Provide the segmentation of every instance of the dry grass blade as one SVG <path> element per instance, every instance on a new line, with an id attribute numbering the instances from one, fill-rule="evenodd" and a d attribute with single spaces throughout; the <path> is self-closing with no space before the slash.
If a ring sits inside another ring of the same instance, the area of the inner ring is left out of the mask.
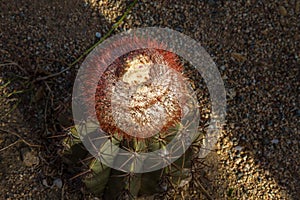
<path id="1" fill-rule="evenodd" d="M 1 132 L 3 132 L 17 136 L 20 139 L 15 142 L 0 150 L 1 151 L 2 151 L 9 148 L 10 147 L 18 143 L 18 142 L 22 142 L 31 147 L 41 148 L 42 146 L 40 145 L 32 144 L 27 141 L 17 133 L 11 131 L 0 129 Z"/>
<path id="2" fill-rule="evenodd" d="M 22 141 L 20 140 L 18 140 L 9 145 L 1 149 L 0 148 L 0 152 L 4 151 L 9 148 L 15 145 L 20 142 Z"/>
<path id="3" fill-rule="evenodd" d="M 69 179 L 70 181 L 75 179 L 86 174 L 91 172 L 91 170 L 87 170 L 85 171 L 80 173 L 74 176 Z"/>
<path id="4" fill-rule="evenodd" d="M 71 64 L 67 64 L 68 67 L 61 71 L 53 74 L 47 75 L 49 76 L 40 77 L 36 79 L 38 81 L 45 80 L 59 75 L 70 69 L 82 59 L 87 55 L 97 46 L 110 36 L 116 28 L 118 28 L 120 25 L 124 20 L 131 10 L 135 5 L 138 1 L 136 0 L 134 0 L 129 6 L 122 16 L 112 27 L 101 39 L 87 50 L 73 62 Z"/>
<path id="5" fill-rule="evenodd" d="M 212 200 L 214 199 L 211 197 L 211 196 L 203 186 L 197 179 L 194 179 L 194 181 L 197 187 L 198 186 L 202 192 L 206 197 L 207 199 Z"/>
<path id="6" fill-rule="evenodd" d="M 16 62 L 8 61 L 9 62 L 2 63 L 1 62 L 0 67 L 11 66 L 17 66 L 18 68 L 19 69 L 25 73 L 26 75 L 27 73 L 28 72 L 17 63 Z"/>

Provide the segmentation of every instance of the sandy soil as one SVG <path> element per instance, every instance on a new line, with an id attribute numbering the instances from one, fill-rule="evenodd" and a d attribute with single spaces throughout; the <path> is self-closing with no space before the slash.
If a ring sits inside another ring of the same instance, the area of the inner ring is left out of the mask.
<path id="1" fill-rule="evenodd" d="M 215 199 L 299 199 L 300 181 L 299 87 L 300 27 L 300 0 L 266 2 L 256 0 L 236 1 L 206 0 L 202 1 L 140 1 L 132 10 L 121 25 L 113 34 L 132 28 L 152 26 L 168 27 L 181 32 L 200 42 L 213 58 L 217 65 L 224 80 L 228 98 L 227 121 L 223 135 L 216 148 L 205 160 L 198 161 L 193 184 L 189 184 L 180 195 L 188 199 L 205 199 L 204 190 Z M 98 40 L 96 36 L 104 36 L 122 15 L 130 1 L 62 0 L 2 0 L 0 4 L 0 118 L 0 199 L 95 199 L 86 191 L 79 178 L 71 179 L 74 174 L 61 160 L 62 139 L 66 137 L 66 129 L 73 125 L 71 109 L 71 97 L 73 82 L 81 62 L 65 72 L 53 77 L 51 75 L 63 70 L 73 61 Z"/>

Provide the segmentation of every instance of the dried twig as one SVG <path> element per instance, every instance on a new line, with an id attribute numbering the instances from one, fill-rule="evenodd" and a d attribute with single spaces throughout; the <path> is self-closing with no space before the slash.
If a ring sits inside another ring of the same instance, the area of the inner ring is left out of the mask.
<path id="1" fill-rule="evenodd" d="M 69 179 L 70 181 L 84 175 L 91 172 L 91 170 L 87 170 L 85 171 L 80 173 L 74 176 Z"/>
<path id="2" fill-rule="evenodd" d="M 22 137 L 17 133 L 10 131 L 2 129 L 0 129 L 1 132 L 3 132 L 17 136 L 19 139 L 15 142 L 1 149 L 0 148 L 0 152 L 5 150 L 15 145 L 20 142 L 22 142 L 31 147 L 35 147 L 39 148 L 43 146 L 39 145 L 32 144 L 28 142 Z"/>
<path id="3" fill-rule="evenodd" d="M 2 67 L 10 65 L 16 66 L 22 71 L 27 74 L 29 73 L 17 63 L 16 62 L 8 61 L 4 63 L 2 63 L 1 62 L 0 67 Z"/>
<path id="4" fill-rule="evenodd" d="M 51 74 L 47 76 L 41 77 L 34 79 L 37 81 L 46 80 L 46 79 L 54 77 L 59 75 L 65 72 L 66 71 L 68 71 L 72 66 L 72 65 L 59 72 L 52 74 Z"/>
<path id="5" fill-rule="evenodd" d="M 212 200 L 213 200 L 213 199 L 203 186 L 200 182 L 201 181 L 199 181 L 196 179 L 192 180 L 194 181 L 196 185 L 200 188 L 201 192 L 205 195 L 207 199 Z"/>
<path id="6" fill-rule="evenodd" d="M 20 142 L 22 141 L 18 140 L 9 145 L 1 149 L 0 148 L 0 152 L 1 152 L 15 145 Z"/>

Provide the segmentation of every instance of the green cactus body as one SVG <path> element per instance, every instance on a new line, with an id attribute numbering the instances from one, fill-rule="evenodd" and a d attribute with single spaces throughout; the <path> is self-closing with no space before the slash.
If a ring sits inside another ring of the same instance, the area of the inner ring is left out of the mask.
<path id="1" fill-rule="evenodd" d="M 191 169 L 191 165 L 192 149 L 190 148 L 185 152 L 186 153 L 169 166 L 163 169 L 145 173 L 139 174 L 122 172 L 108 167 L 95 158 L 90 161 L 88 165 L 90 170 L 88 174 L 83 176 L 82 180 L 90 191 L 96 195 L 101 196 L 105 199 L 121 199 L 119 198 L 135 199 L 141 196 L 151 196 L 155 194 L 165 192 L 167 188 L 163 185 L 167 183 L 169 187 L 176 188 L 183 184 L 182 182 L 190 177 Z M 66 145 L 65 158 L 66 163 L 71 165 L 70 169 L 73 169 L 74 164 L 78 164 L 80 159 L 82 160 L 90 156 L 83 146 L 80 142 L 72 142 L 66 139 L 65 142 Z M 129 143 L 127 147 L 130 146 L 138 152 L 154 151 L 163 148 L 165 143 L 153 138 L 153 141 L 137 141 Z M 166 183 L 162 183 L 164 179 Z M 104 148 L 109 148 L 104 145 Z"/>

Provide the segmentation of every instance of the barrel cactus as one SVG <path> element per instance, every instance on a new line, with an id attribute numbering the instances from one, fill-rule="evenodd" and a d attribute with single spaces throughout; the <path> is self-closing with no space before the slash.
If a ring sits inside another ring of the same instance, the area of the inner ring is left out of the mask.
<path id="1" fill-rule="evenodd" d="M 134 199 L 145 196 L 149 196 L 166 191 L 169 187 L 177 188 L 186 184 L 191 179 L 191 164 L 193 149 L 189 147 L 191 142 L 196 139 L 199 135 L 189 133 L 198 129 L 199 108 L 193 95 L 194 89 L 190 87 L 188 77 L 184 76 L 184 68 L 176 54 L 160 49 L 152 40 L 153 48 L 139 49 L 126 53 L 111 63 L 98 80 L 85 78 L 85 82 L 82 88 L 85 104 L 94 101 L 92 106 L 86 110 L 87 114 L 95 112 L 95 116 L 101 129 L 105 133 L 107 141 L 94 148 L 102 152 L 100 157 L 111 164 L 120 163 L 120 168 L 113 168 L 95 157 L 90 155 L 82 143 L 82 139 L 75 127 L 71 128 L 70 133 L 72 140 L 68 138 L 64 142 L 65 147 L 64 160 L 73 170 L 75 165 L 80 168 L 87 165 L 89 169 L 81 177 L 87 188 L 93 193 L 106 199 Z M 140 165 L 129 164 L 129 171 L 122 167 L 131 162 L 128 158 L 123 160 L 113 148 L 117 147 L 131 153 L 148 153 L 160 151 L 160 160 L 171 151 L 175 152 L 175 158 L 160 168 L 155 165 L 160 165 L 158 161 L 150 161 L 145 172 L 135 169 L 142 166 Z M 96 91 L 89 92 L 90 84 L 97 82 Z M 94 136 L 90 140 L 97 140 L 97 132 L 87 133 Z M 173 147 L 169 149 L 167 145 L 176 139 Z M 152 41 L 138 40 L 139 43 Z M 106 148 L 110 155 L 104 154 Z M 87 65 L 93 63 L 88 61 Z"/>

